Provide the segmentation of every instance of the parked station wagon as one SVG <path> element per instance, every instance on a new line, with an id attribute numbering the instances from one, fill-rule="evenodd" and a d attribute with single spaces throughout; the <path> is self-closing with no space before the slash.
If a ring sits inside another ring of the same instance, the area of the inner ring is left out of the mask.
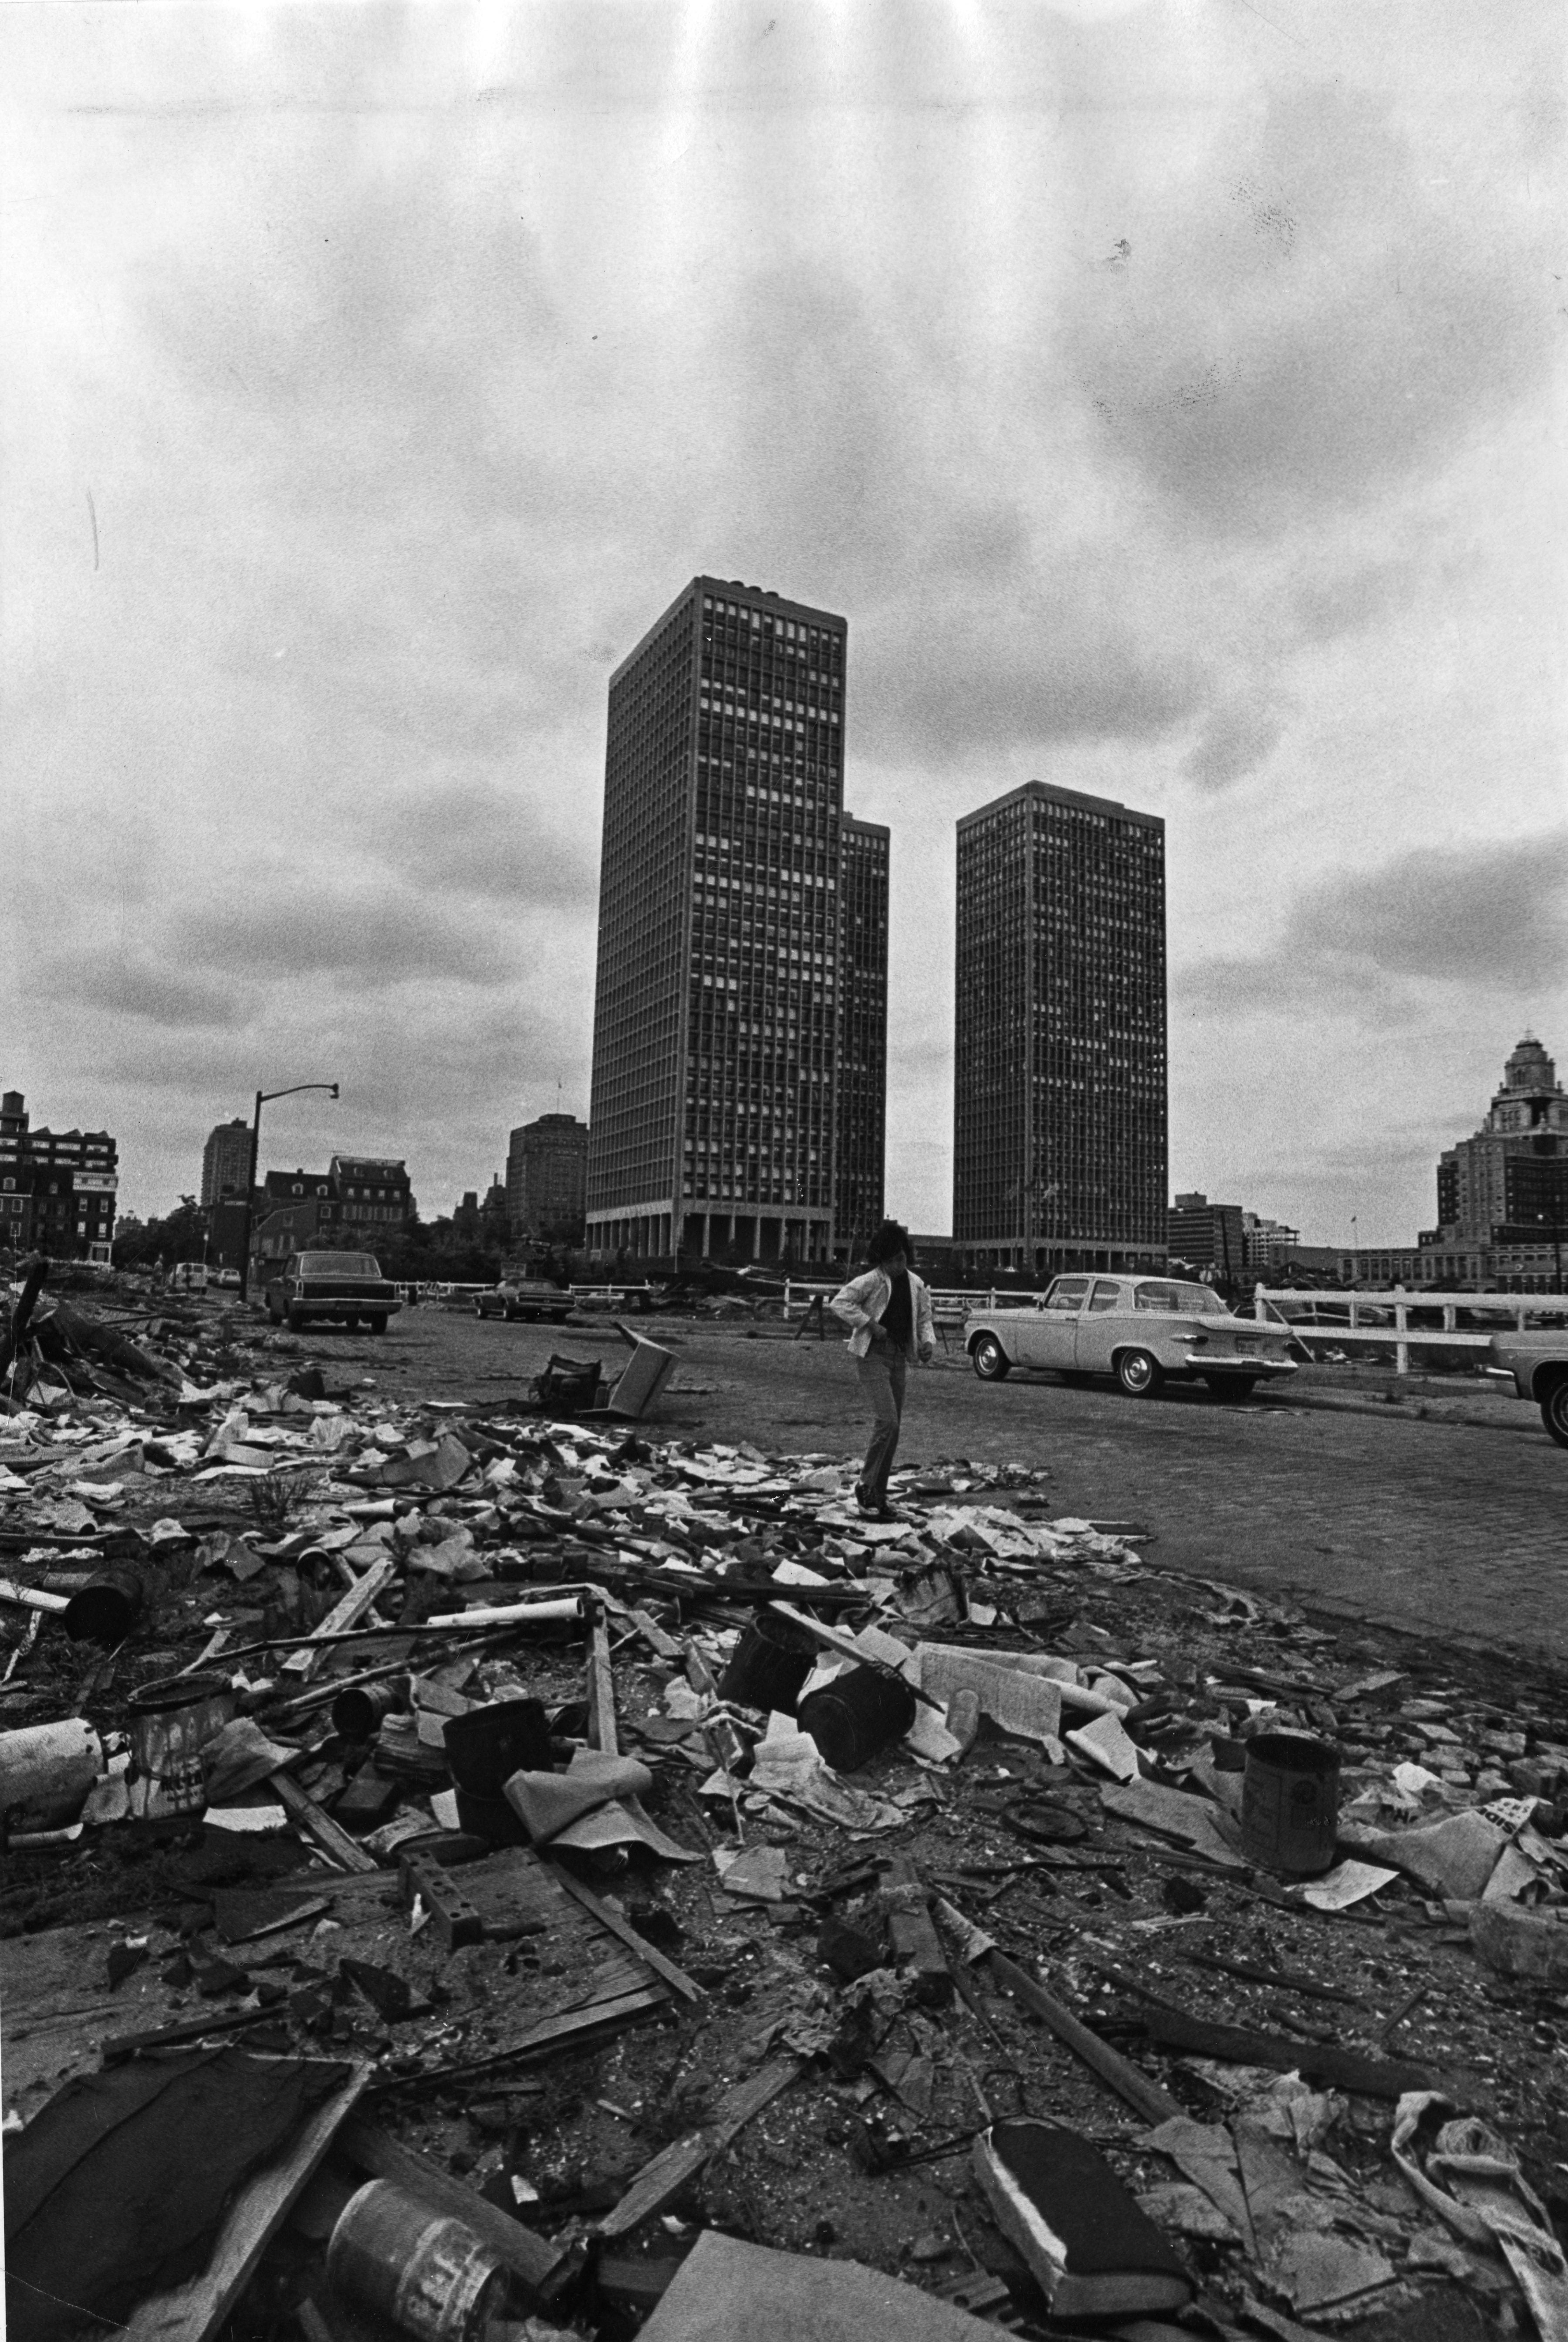
<path id="1" fill-rule="evenodd" d="M 1014 1368 L 1053 1370 L 1067 1380 L 1111 1376 L 1129 1396 L 1153 1397 L 1167 1379 L 1202 1380 L 1220 1396 L 1244 1395 L 1261 1378 L 1293 1375 L 1287 1328 L 1234 1316 L 1210 1287 L 1160 1276 L 1059 1276 L 1034 1305 L 976 1310 L 965 1317 L 964 1343 L 979 1377 L 999 1381 Z"/>
<path id="2" fill-rule="evenodd" d="M 265 1286 L 265 1305 L 274 1325 L 285 1322 L 295 1331 L 312 1322 L 337 1321 L 352 1333 L 363 1323 L 375 1334 L 385 1333 L 389 1316 L 402 1306 L 395 1286 L 383 1278 L 377 1260 L 368 1254 L 342 1251 L 309 1251 L 292 1256 Z"/>

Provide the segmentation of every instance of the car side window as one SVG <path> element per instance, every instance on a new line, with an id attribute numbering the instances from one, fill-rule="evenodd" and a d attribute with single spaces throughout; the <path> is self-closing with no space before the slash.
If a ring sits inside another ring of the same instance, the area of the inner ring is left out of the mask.
<path id="1" fill-rule="evenodd" d="M 1108 1312 L 1117 1307 L 1121 1298 L 1121 1288 L 1118 1283 L 1104 1280 L 1095 1283 L 1089 1305 L 1090 1312 Z"/>
<path id="2" fill-rule="evenodd" d="M 1082 1306 L 1089 1288 L 1090 1280 L 1086 1278 L 1064 1278 L 1057 1280 L 1049 1294 L 1044 1306 L 1048 1311 L 1060 1311 L 1077 1310 Z"/>
<path id="3" fill-rule="evenodd" d="M 1168 1285 L 1146 1285 L 1137 1286 L 1134 1298 L 1134 1307 L 1141 1311 L 1166 1314 L 1176 1312 L 1178 1305 L 1178 1296 L 1175 1286 Z"/>

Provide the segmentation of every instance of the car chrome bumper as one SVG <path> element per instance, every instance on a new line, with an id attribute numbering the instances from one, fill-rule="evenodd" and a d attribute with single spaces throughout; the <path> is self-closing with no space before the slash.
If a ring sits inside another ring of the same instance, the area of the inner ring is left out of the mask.
<path id="1" fill-rule="evenodd" d="M 333 1302 L 313 1303 L 296 1303 L 286 1306 L 301 1319 L 340 1319 L 354 1316 L 385 1316 L 390 1317 L 402 1310 L 402 1302 L 375 1302 L 362 1303 Z"/>
<path id="2" fill-rule="evenodd" d="M 1188 1369 L 1200 1374 L 1232 1373 L 1251 1376 L 1291 1376 L 1298 1370 L 1294 1362 L 1246 1356 L 1214 1357 L 1188 1352 L 1185 1362 Z"/>

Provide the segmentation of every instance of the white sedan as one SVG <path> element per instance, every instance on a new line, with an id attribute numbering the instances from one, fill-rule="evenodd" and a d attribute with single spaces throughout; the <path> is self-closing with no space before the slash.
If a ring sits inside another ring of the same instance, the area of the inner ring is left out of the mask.
<path id="1" fill-rule="evenodd" d="M 964 1323 L 964 1344 L 979 1377 L 999 1381 L 1014 1368 L 1053 1370 L 1066 1379 L 1111 1376 L 1129 1396 L 1153 1397 L 1167 1379 L 1202 1380 L 1221 1396 L 1243 1396 L 1261 1378 L 1287 1377 L 1297 1369 L 1289 1356 L 1289 1328 L 1234 1316 L 1210 1287 L 1154 1276 L 1096 1276 L 1075 1275 L 1058 1277 L 1042 1297 L 1031 1303 L 971 1311 Z"/>

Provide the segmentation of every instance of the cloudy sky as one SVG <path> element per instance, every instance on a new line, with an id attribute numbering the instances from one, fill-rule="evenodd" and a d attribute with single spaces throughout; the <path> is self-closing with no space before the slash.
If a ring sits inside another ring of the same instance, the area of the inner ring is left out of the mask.
<path id="1" fill-rule="evenodd" d="M 894 829 L 889 1204 L 919 1228 L 949 1226 L 954 820 L 1032 776 L 1121 798 L 1167 820 L 1172 987 L 1172 1179 L 1293 1221 L 1316 1241 L 1406 1240 L 1432 1220 L 1434 1154 L 1477 1123 L 1510 1046 L 1529 1026 L 1566 1059 L 1562 342 L 1567 314 L 1560 12 L 1553 0 L 708 0 L 459 5 L 32 6 L 0 11 L 5 709 L 0 1079 L 55 1126 L 107 1125 L 122 1143 L 124 1205 L 160 1210 L 197 1183 L 203 1138 L 263 1086 L 336 1077 L 344 1098 L 271 1108 L 267 1160 L 313 1163 L 335 1146 L 405 1155 L 427 1215 L 499 1168 L 512 1123 L 586 1103 L 605 685 L 610 668 L 694 571 L 743 576 L 849 616 L 848 801 Z"/>

